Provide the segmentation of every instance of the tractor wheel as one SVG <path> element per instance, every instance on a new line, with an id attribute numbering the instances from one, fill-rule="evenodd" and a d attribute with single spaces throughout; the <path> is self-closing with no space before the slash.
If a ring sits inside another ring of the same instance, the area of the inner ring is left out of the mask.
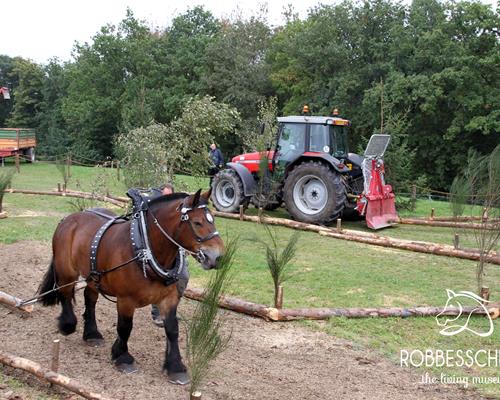
<path id="1" fill-rule="evenodd" d="M 215 208 L 219 211 L 234 213 L 239 211 L 240 204 L 247 205 L 248 201 L 244 194 L 243 185 L 239 176 L 233 169 L 224 169 L 217 173 L 214 177 L 212 184 L 212 191 L 211 198 Z"/>
<path id="2" fill-rule="evenodd" d="M 284 187 L 284 199 L 286 207 L 291 216 L 296 220 L 308 223 L 325 224 L 330 222 L 339 216 L 345 206 L 346 198 L 346 189 L 341 175 L 337 173 L 331 168 L 319 162 L 310 161 L 299 165 L 292 170 L 286 179 Z"/>

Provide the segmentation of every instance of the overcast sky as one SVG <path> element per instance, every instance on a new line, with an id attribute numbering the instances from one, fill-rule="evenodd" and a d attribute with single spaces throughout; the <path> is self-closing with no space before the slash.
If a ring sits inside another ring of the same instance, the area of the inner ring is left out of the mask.
<path id="1" fill-rule="evenodd" d="M 61 60 L 69 60 L 74 42 L 89 42 L 102 26 L 109 23 L 116 24 L 125 17 L 127 7 L 131 8 L 136 18 L 146 20 L 150 26 L 163 28 L 170 25 L 172 18 L 197 5 L 202 5 L 217 17 L 230 17 L 237 13 L 246 16 L 257 14 L 261 4 L 268 5 L 268 20 L 271 25 L 278 25 L 283 22 L 282 11 L 290 3 L 303 19 L 307 14 L 307 10 L 319 3 L 334 4 L 332 0 L 272 0 L 268 1 L 234 0 L 183 0 L 179 1 L 167 0 L 77 0 L 0 0 L 1 31 L 0 40 L 0 54 L 5 54 L 12 57 L 19 56 L 44 64 L 50 58 L 57 57 Z M 497 5 L 496 0 L 481 0 L 485 3 Z"/>

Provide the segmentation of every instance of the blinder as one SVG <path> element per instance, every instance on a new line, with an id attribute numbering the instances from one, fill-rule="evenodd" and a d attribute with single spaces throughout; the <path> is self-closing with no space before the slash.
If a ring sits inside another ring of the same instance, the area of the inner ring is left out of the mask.
<path id="1" fill-rule="evenodd" d="M 190 228 L 197 242 L 200 243 L 210 240 L 216 236 L 220 236 L 218 231 L 214 231 L 203 237 L 198 234 L 192 223 L 188 213 L 194 209 L 191 207 L 187 207 L 184 205 L 180 208 L 181 218 L 181 222 L 188 222 Z M 200 205 L 195 208 L 204 209 L 205 213 L 205 218 L 212 226 L 214 223 L 214 219 L 206 205 Z"/>

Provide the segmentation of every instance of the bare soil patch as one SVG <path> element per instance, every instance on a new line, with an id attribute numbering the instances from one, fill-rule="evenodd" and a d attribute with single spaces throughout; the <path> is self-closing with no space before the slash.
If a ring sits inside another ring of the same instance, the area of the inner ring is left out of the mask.
<path id="1" fill-rule="evenodd" d="M 215 363 L 203 390 L 203 399 L 254 399 L 258 400 L 299 399 L 478 399 L 485 398 L 471 390 L 465 391 L 455 386 L 420 385 L 421 372 L 401 368 L 372 351 L 355 349 L 352 343 L 304 328 L 294 323 L 270 323 L 229 312 L 225 329 L 232 331 L 232 338 L 228 348 Z M 137 311 L 129 347 L 139 366 L 139 373 L 124 375 L 113 368 L 110 359 L 110 349 L 115 337 L 116 306 L 101 297 L 97 307 L 97 319 L 100 329 L 106 340 L 104 348 L 91 348 L 83 344 L 81 318 L 75 334 L 65 337 L 58 333 L 55 319 L 60 312 L 59 307 L 47 308 L 37 305 L 32 315 L 27 317 L 0 306 L 0 349 L 45 365 L 49 364 L 52 339 L 61 338 L 61 355 L 59 372 L 85 383 L 94 390 L 119 399 L 188 399 L 187 389 L 169 384 L 161 371 L 165 347 L 164 332 L 151 323 L 148 307 Z M 41 242 L 20 242 L 12 245 L 0 245 L 0 290 L 22 298 L 33 296 L 50 260 L 50 244 Z M 58 389 L 50 389 L 25 374 L 3 367 L 0 372 L 22 378 L 27 385 L 37 387 L 42 393 L 62 398 L 74 397 Z M 189 318 L 194 304 L 184 298 L 179 309 L 180 317 Z M 80 317 L 83 312 L 83 293 L 77 292 L 76 314 Z M 184 350 L 185 336 L 181 325 L 181 349 Z M 32 398 L 19 389 L 24 399 Z M 192 269 L 197 267 L 193 261 Z"/>

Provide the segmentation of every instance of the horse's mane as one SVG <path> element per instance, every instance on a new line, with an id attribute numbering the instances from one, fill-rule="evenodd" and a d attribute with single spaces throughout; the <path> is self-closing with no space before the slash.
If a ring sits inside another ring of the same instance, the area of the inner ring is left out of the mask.
<path id="1" fill-rule="evenodd" d="M 186 197 L 190 196 L 190 194 L 183 192 L 176 192 L 166 195 L 162 195 L 151 200 L 149 204 L 150 206 L 155 205 L 158 203 L 168 202 L 186 198 Z M 204 198 L 200 197 L 200 205 L 207 205 L 208 203 Z"/>

